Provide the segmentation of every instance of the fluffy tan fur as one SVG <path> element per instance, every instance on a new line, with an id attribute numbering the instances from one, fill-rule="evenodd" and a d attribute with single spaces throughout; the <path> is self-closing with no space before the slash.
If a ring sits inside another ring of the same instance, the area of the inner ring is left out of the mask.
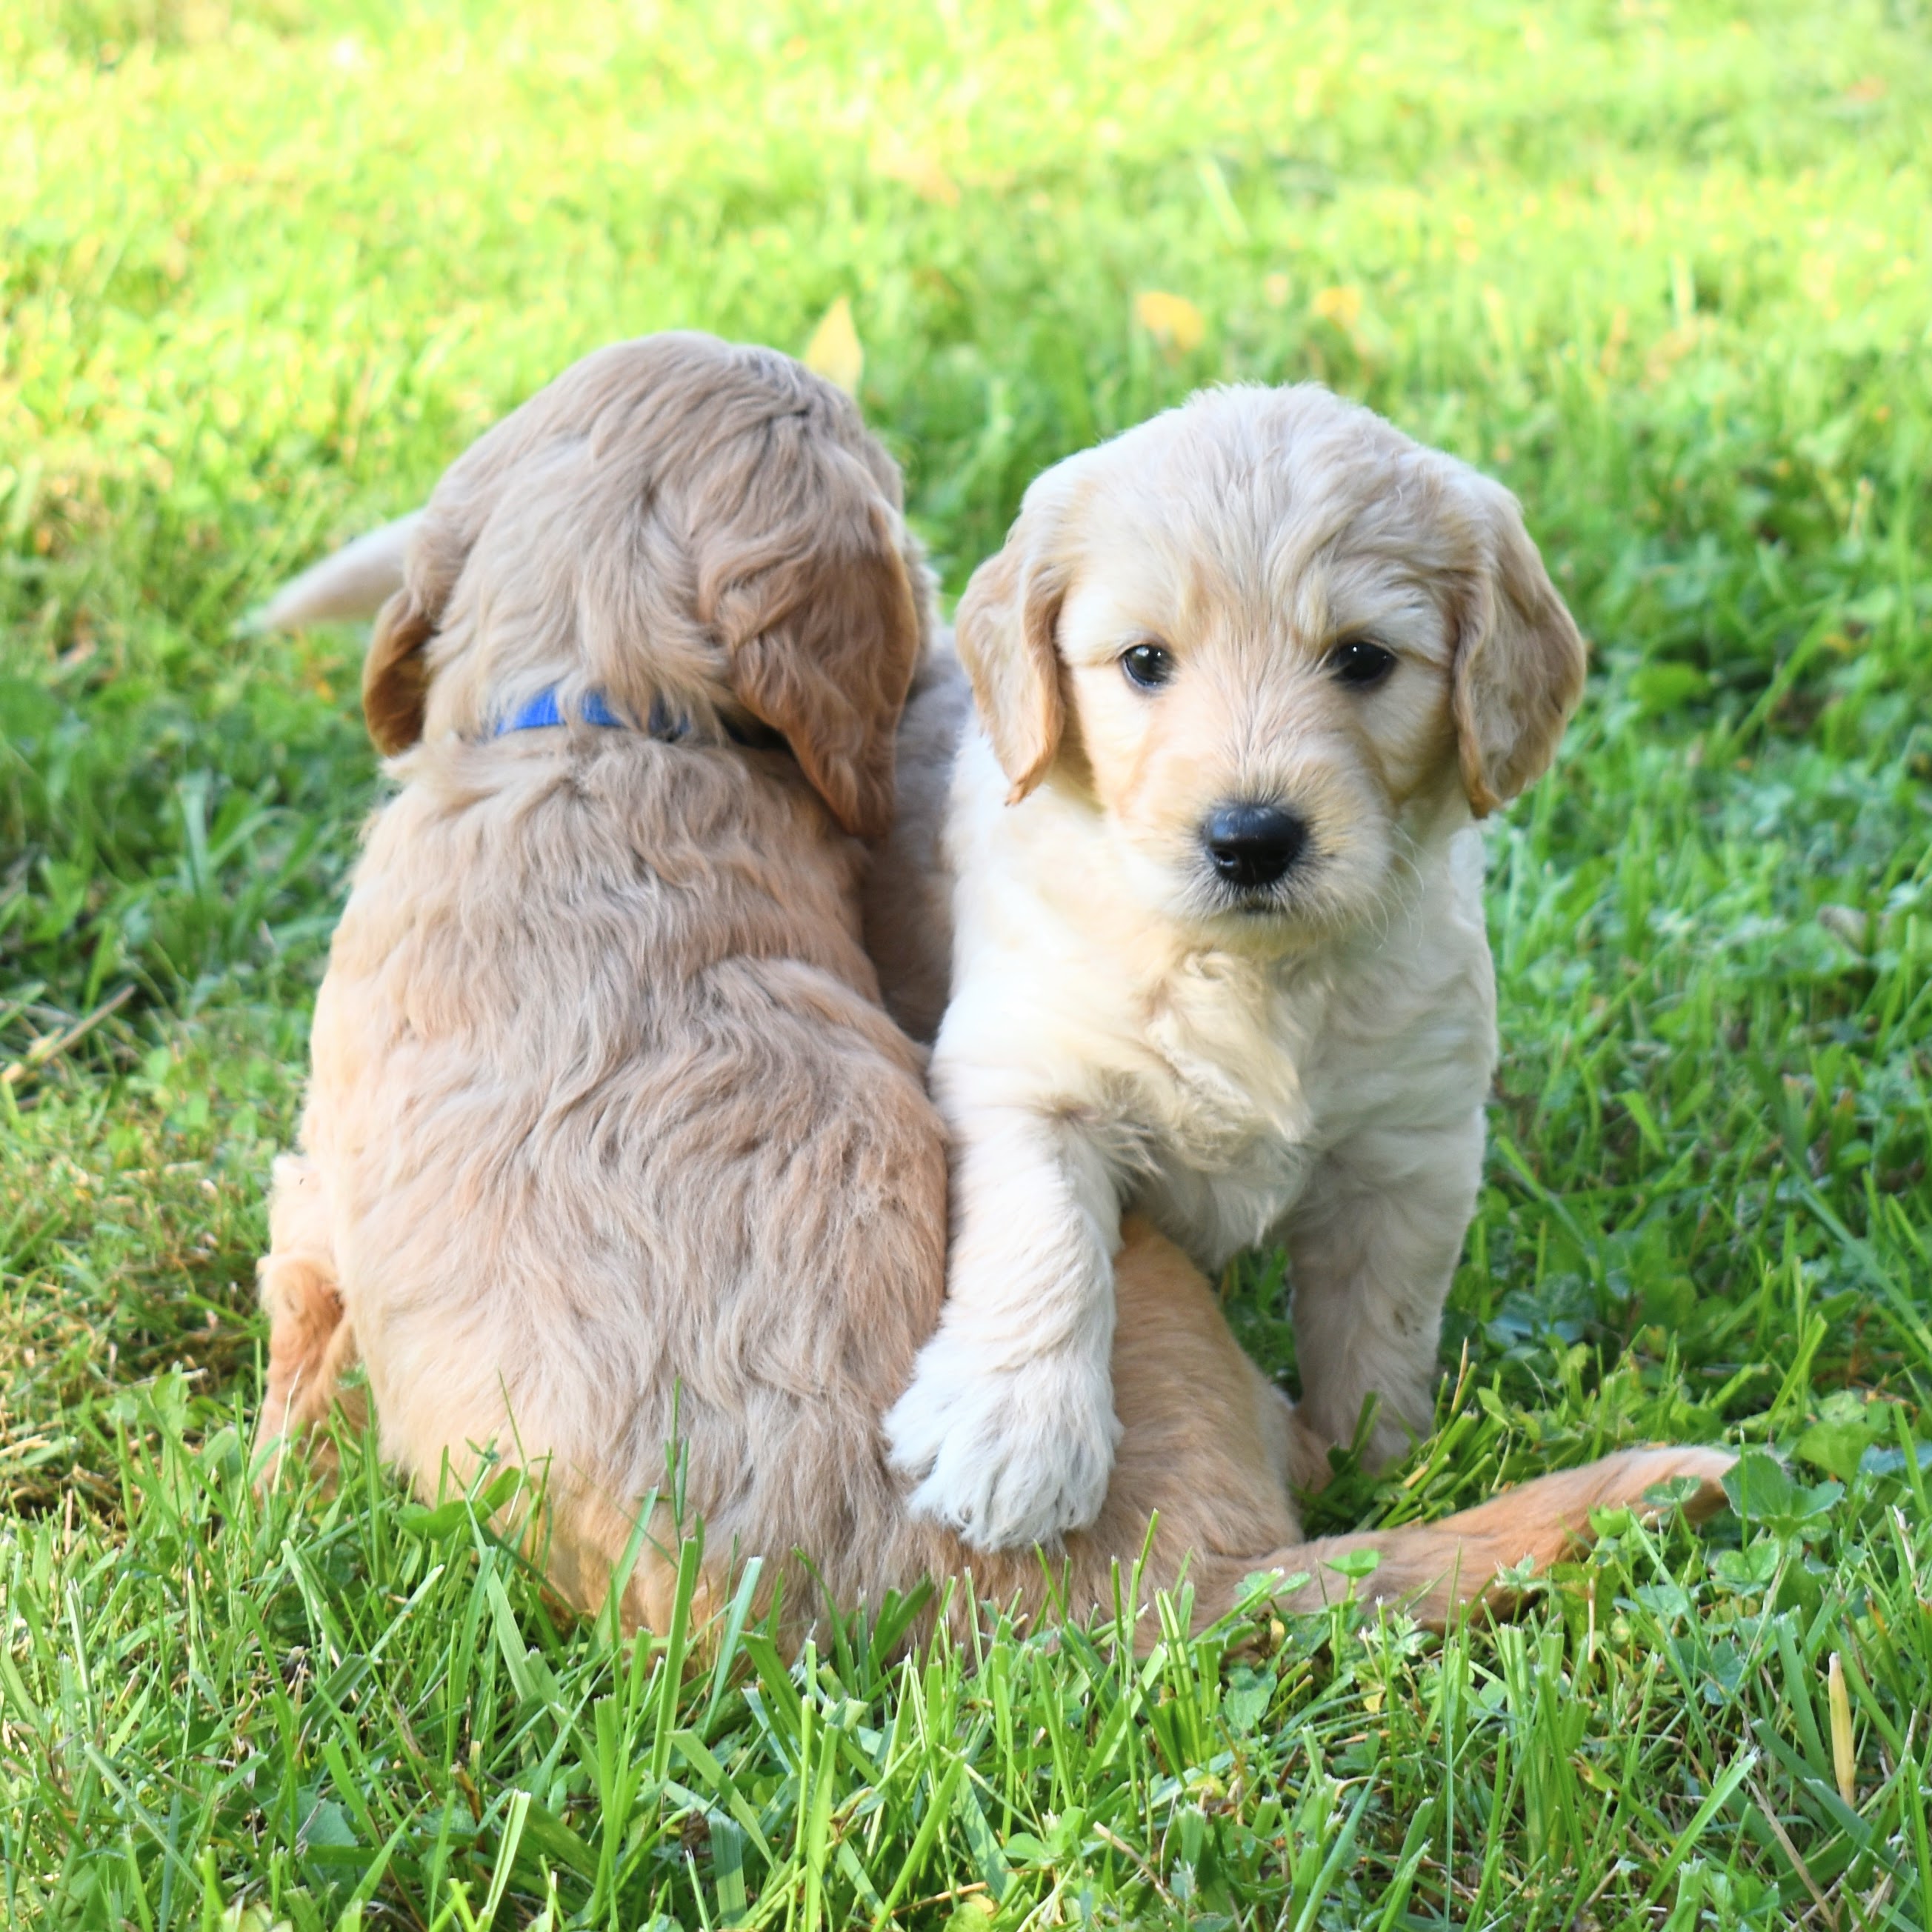
<path id="1" fill-rule="evenodd" d="M 957 877 L 956 968 L 932 1080 L 955 1144 L 954 1232 L 944 1322 L 886 1424 L 917 1508 L 986 1547 L 1024 1546 L 1093 1521 L 1106 1490 L 1118 1416 L 1108 1381 L 1120 1212 L 1135 1203 L 1210 1271 L 1244 1246 L 1283 1244 L 1291 1252 L 1304 1412 L 1314 1444 L 1346 1444 L 1367 1397 L 1381 1400 L 1371 1452 L 1387 1461 L 1430 1424 L 1440 1314 L 1478 1189 L 1496 1027 L 1474 817 L 1516 794 L 1546 766 L 1583 682 L 1583 647 L 1506 490 L 1317 386 L 1214 391 L 1059 466 L 1034 483 L 1004 549 L 976 573 L 960 608 L 958 638 L 984 728 L 964 739 L 944 844 Z M 1213 828 L 1258 818 L 1277 827 L 1277 869 L 1251 877 Z"/>
<path id="2" fill-rule="evenodd" d="M 927 630 L 927 580 L 899 516 L 897 476 L 842 395 L 781 356 L 676 336 L 605 351 L 539 395 L 456 464 L 430 502 L 371 653 L 368 710 L 399 790 L 374 818 L 317 1004 L 302 1154 L 279 1164 L 262 1289 L 273 1334 L 264 1426 L 293 1438 L 325 1414 L 340 1372 L 360 1352 L 387 1450 L 426 1494 L 472 1476 L 484 1455 L 542 1469 L 548 1510 L 528 1532 L 563 1594 L 592 1610 L 616 1588 L 626 1624 L 662 1623 L 676 1561 L 666 1505 L 626 1569 L 642 1502 L 662 1486 L 670 1438 L 685 1444 L 686 1504 L 706 1526 L 706 1603 L 718 1600 L 734 1559 L 760 1556 L 795 1636 L 820 1614 L 820 1583 L 844 1606 L 971 1570 L 982 1598 L 1102 1606 L 1159 1513 L 1148 1587 L 1192 1576 L 1198 1617 L 1217 1615 L 1256 1569 L 1308 1574 L 1292 1600 L 1316 1604 L 1341 1586 L 1322 1562 L 1343 1547 L 1381 1552 L 1372 1588 L 1438 1622 L 1520 1558 L 1552 1559 L 1603 1504 L 1631 1502 L 1665 1475 L 1714 1475 L 1725 1460 L 1703 1451 L 1638 1451 L 1538 1482 L 1436 1526 L 1302 1544 L 1288 1486 L 1293 1412 L 1237 1347 L 1200 1275 L 1152 1228 L 1130 1222 L 1118 1263 L 1112 1384 L 1124 1426 L 1111 1490 L 1093 1528 L 1070 1537 L 1052 1584 L 1030 1552 L 981 1556 L 910 1511 L 885 1458 L 879 1420 L 938 1319 L 945 1274 L 946 1150 L 915 1047 L 887 1016 L 860 933 L 860 832 L 878 828 L 891 788 L 892 730 Z M 493 737 L 490 723 L 548 687 L 572 717 L 592 688 L 637 721 L 664 696 L 698 726 L 680 743 L 577 722 Z M 910 921 L 901 934 L 914 1006 L 944 979 Z M 714 728 L 755 718 L 783 731 L 784 748 L 748 750 Z M 914 780 L 944 781 L 949 733 L 931 719 Z"/>

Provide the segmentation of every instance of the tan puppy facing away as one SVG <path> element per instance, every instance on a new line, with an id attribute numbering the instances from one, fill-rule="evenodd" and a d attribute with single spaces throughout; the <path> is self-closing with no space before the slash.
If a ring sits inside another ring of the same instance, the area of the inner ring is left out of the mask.
<path id="1" fill-rule="evenodd" d="M 374 818 L 316 1007 L 303 1158 L 281 1163 L 261 1286 L 273 1333 L 266 1426 L 294 1436 L 320 1418 L 359 1348 L 387 1450 L 427 1492 L 491 1454 L 544 1470 L 548 1512 L 531 1533 L 560 1591 L 592 1610 L 616 1587 L 626 1624 L 662 1625 L 677 1561 L 667 1504 L 628 1569 L 638 1511 L 662 1482 L 670 1438 L 686 1448 L 686 1501 L 707 1532 L 704 1604 L 718 1601 L 733 1561 L 759 1556 L 794 1637 L 818 1618 L 818 1579 L 841 1607 L 971 1570 L 983 1598 L 1106 1606 L 1159 1514 L 1147 1588 L 1192 1580 L 1198 1618 L 1221 1615 L 1256 1570 L 1306 1574 L 1288 1600 L 1313 1606 L 1341 1586 L 1322 1566 L 1342 1550 L 1378 1552 L 1372 1589 L 1438 1624 L 1521 1558 L 1550 1561 L 1605 1507 L 1676 1474 L 1713 1478 L 1730 1460 L 1712 1450 L 1637 1450 L 1534 1482 L 1436 1526 L 1302 1544 L 1288 1486 L 1292 1410 L 1233 1342 L 1205 1281 L 1163 1238 L 1130 1222 L 1112 1274 L 1112 1398 L 1121 1426 L 1111 1484 L 1091 1528 L 1069 1534 L 1052 1586 L 1033 1552 L 973 1555 L 949 1528 L 912 1514 L 886 1460 L 880 1419 L 938 1322 L 944 1280 L 946 1143 L 912 1044 L 886 1017 L 858 931 L 859 843 L 884 827 L 893 799 L 892 732 L 930 622 L 926 575 L 901 518 L 898 476 L 846 398 L 782 356 L 676 335 L 604 350 L 541 393 L 452 466 L 411 538 L 404 585 L 382 612 L 368 658 L 365 710 L 399 790 Z M 944 970 L 914 959 L 902 968 L 929 1000 Z"/>
<path id="2" fill-rule="evenodd" d="M 957 878 L 955 975 L 932 1073 L 954 1142 L 954 1233 L 945 1318 L 886 1426 L 917 1510 L 985 1549 L 1028 1545 L 1093 1521 L 1106 1494 L 1118 1427 L 1110 1376 L 1121 1208 L 1134 1202 L 1205 1269 L 1259 1243 L 1288 1246 L 1303 1399 L 1297 1429 L 1302 1479 L 1326 1474 L 1325 1445 L 1349 1440 L 1365 1396 L 1382 1398 L 1371 1449 L 1384 1461 L 1430 1425 L 1439 1319 L 1478 1186 L 1496 1034 L 1475 818 L 1517 792 L 1546 766 L 1584 678 L 1583 646 L 1505 490 L 1318 386 L 1213 392 L 1056 467 L 1034 484 L 1004 550 L 976 572 L 958 611 L 958 639 L 983 724 L 962 746 L 947 838 Z"/>

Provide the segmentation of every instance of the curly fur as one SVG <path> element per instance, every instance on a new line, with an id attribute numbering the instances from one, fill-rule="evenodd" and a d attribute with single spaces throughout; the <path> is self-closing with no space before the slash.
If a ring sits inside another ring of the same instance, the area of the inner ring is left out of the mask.
<path id="1" fill-rule="evenodd" d="M 428 506 L 370 658 L 370 722 L 393 748 L 395 795 L 374 818 L 317 1005 L 301 1154 L 279 1162 L 261 1288 L 273 1334 L 264 1429 L 292 1440 L 314 1426 L 359 1352 L 388 1453 L 428 1496 L 494 1458 L 542 1472 L 545 1509 L 526 1532 L 566 1598 L 650 1628 L 668 1616 L 677 1558 L 668 1502 L 639 1525 L 680 1439 L 687 1504 L 707 1533 L 704 1607 L 728 1592 L 734 1563 L 758 1555 L 794 1638 L 818 1618 L 820 1586 L 843 1607 L 970 1571 L 983 1599 L 1104 1605 L 1159 1514 L 1148 1588 L 1191 1576 L 1199 1617 L 1218 1615 L 1256 1569 L 1306 1573 L 1294 1600 L 1316 1604 L 1340 1585 L 1322 1562 L 1344 1546 L 1381 1552 L 1374 1587 L 1438 1622 L 1521 1558 L 1553 1558 L 1603 1502 L 1634 1501 L 1646 1483 L 1721 1459 L 1646 1451 L 1549 1479 L 1436 1526 L 1302 1544 L 1288 1486 L 1293 1413 L 1233 1342 L 1206 1282 L 1160 1234 L 1130 1222 L 1118 1264 L 1112 1384 L 1124 1427 L 1106 1503 L 1050 1583 L 1032 1552 L 982 1556 L 908 1510 L 879 1425 L 938 1319 L 945 1275 L 946 1140 L 921 1081 L 922 1053 L 888 1017 L 860 933 L 861 844 L 891 790 L 893 730 L 930 625 L 928 580 L 899 515 L 897 476 L 843 397 L 782 356 L 674 336 L 604 351 L 539 395 L 457 463 Z M 758 718 L 784 734 L 785 747 L 753 751 L 706 730 L 678 744 L 578 722 L 591 688 L 636 718 L 663 692 L 700 724 Z M 944 956 L 920 958 L 920 887 L 890 890 L 890 860 L 874 898 L 904 913 L 903 956 L 928 1006 Z M 564 724 L 491 737 L 490 722 L 545 687 L 562 693 Z M 935 728 L 899 789 L 930 802 L 950 757 Z"/>

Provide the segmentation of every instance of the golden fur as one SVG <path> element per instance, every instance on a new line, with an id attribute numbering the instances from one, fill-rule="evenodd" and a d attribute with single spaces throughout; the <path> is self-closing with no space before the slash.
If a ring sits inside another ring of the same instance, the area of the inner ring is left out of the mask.
<path id="1" fill-rule="evenodd" d="M 1582 644 L 1504 490 L 1324 389 L 1213 391 L 1052 470 L 1034 484 L 1005 548 L 977 572 L 959 608 L 958 641 L 984 726 L 963 742 L 945 844 L 957 878 L 956 968 L 932 1077 L 954 1144 L 953 1235 L 945 1318 L 886 1425 L 917 1509 L 985 1547 L 1025 1546 L 1093 1521 L 1106 1491 L 1117 1416 L 1108 1377 L 1120 1214 L 1136 1203 L 1208 1270 L 1256 1244 L 1289 1249 L 1310 1470 L 1353 1436 L 1366 1398 L 1381 1402 L 1370 1448 L 1387 1462 L 1431 1424 L 1440 1316 L 1479 1186 L 1496 1030 L 1475 816 L 1513 795 L 1547 765 L 1584 677 Z M 1216 827 L 1266 824 L 1276 867 L 1264 878 Z"/>
<path id="2" fill-rule="evenodd" d="M 317 1004 L 302 1154 L 280 1162 L 261 1289 L 273 1336 L 264 1427 L 292 1438 L 320 1420 L 359 1350 L 388 1452 L 424 1492 L 470 1478 L 484 1454 L 542 1468 L 548 1514 L 529 1531 L 560 1591 L 588 1611 L 616 1587 L 626 1624 L 662 1625 L 676 1567 L 668 1504 L 626 1571 L 638 1508 L 663 1485 L 668 1441 L 685 1445 L 686 1503 L 706 1529 L 706 1604 L 718 1600 L 734 1559 L 760 1556 L 794 1636 L 819 1615 L 818 1583 L 846 1607 L 970 1570 L 982 1596 L 1042 1606 L 1050 1588 L 1032 1552 L 974 1556 L 947 1529 L 914 1517 L 886 1461 L 879 1420 L 938 1322 L 944 1280 L 946 1147 L 915 1047 L 887 1016 L 859 932 L 860 832 L 878 830 L 892 789 L 892 733 L 928 627 L 926 578 L 899 515 L 898 478 L 845 398 L 784 358 L 688 336 L 651 338 L 594 356 L 526 405 L 455 464 L 431 501 L 371 650 L 368 706 L 398 793 L 374 818 Z M 1219 1614 L 1254 1570 L 1308 1573 L 1292 1600 L 1317 1604 L 1342 1586 L 1322 1562 L 1345 1547 L 1381 1552 L 1372 1588 L 1438 1622 L 1520 1558 L 1552 1559 L 1603 1504 L 1635 1502 L 1650 1482 L 1724 1466 L 1708 1451 L 1636 1451 L 1532 1484 L 1436 1526 L 1302 1544 L 1286 1478 L 1292 1412 L 1237 1347 L 1202 1277 L 1156 1232 L 1130 1222 L 1118 1262 L 1112 1385 L 1124 1426 L 1110 1492 L 1091 1530 L 1069 1537 L 1055 1585 L 1076 1613 L 1106 1604 L 1159 1512 L 1148 1587 L 1192 1576 L 1199 1618 Z M 698 725 L 683 742 L 574 722 L 592 689 L 638 722 L 664 695 Z M 573 722 L 492 737 L 491 723 L 550 687 Z M 722 740 L 728 720 L 776 727 L 786 746 L 758 751 Z"/>

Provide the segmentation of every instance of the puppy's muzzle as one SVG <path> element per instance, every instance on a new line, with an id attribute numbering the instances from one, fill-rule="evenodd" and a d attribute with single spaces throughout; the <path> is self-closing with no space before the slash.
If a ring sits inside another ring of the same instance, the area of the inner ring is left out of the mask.
<path id="1" fill-rule="evenodd" d="M 1216 876 L 1227 885 L 1240 891 L 1256 891 L 1273 886 L 1284 877 L 1304 854 L 1309 832 L 1305 821 L 1295 813 L 1276 806 L 1238 802 L 1216 808 L 1202 827 L 1202 841 Z"/>

